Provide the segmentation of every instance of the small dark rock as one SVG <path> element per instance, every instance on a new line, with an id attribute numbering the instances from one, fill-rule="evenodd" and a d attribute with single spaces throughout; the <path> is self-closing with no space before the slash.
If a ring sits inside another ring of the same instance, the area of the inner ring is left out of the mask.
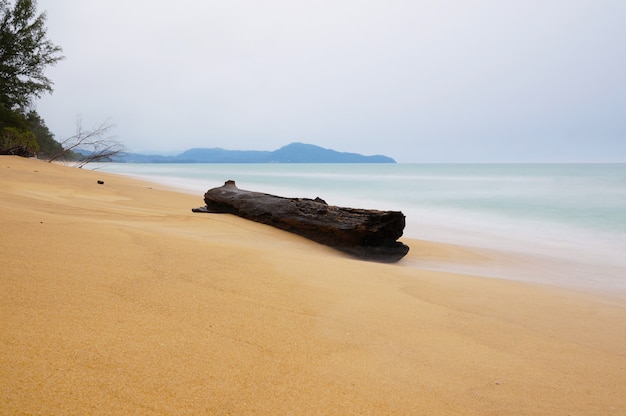
<path id="1" fill-rule="evenodd" d="M 104 184 L 104 181 L 100 180 L 98 180 L 97 183 L 101 185 Z"/>

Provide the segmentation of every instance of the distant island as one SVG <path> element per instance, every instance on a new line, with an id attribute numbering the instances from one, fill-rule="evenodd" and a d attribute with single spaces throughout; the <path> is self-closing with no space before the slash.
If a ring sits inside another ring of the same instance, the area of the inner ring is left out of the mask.
<path id="1" fill-rule="evenodd" d="M 354 153 L 340 152 L 330 149 L 323 148 L 315 145 L 295 142 L 273 151 L 235 150 L 228 150 L 220 148 L 193 148 L 175 156 L 149 155 L 134 153 L 126 153 L 116 157 L 111 161 L 121 163 L 396 163 L 395 159 L 382 155 L 367 156 Z"/>

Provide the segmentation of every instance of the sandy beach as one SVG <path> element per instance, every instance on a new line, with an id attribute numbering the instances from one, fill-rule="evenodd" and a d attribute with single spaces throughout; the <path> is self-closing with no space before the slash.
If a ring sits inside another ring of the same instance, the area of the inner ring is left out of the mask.
<path id="1" fill-rule="evenodd" d="M 491 278 L 422 270 L 418 262 L 499 264 L 504 260 L 487 251 L 403 238 L 411 248 L 407 261 L 413 265 L 362 262 L 300 237 L 229 215 L 191 213 L 191 208 L 203 205 L 202 197 L 175 192 L 166 187 L 110 174 L 3 155 L 0 159 L 0 415 L 214 415 L 626 415 L 626 300 L 621 297 Z"/>

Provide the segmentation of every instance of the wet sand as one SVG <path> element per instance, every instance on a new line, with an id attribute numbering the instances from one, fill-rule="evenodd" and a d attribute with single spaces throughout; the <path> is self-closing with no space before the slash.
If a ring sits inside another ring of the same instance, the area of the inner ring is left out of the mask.
<path id="1" fill-rule="evenodd" d="M 203 205 L 202 197 L 173 192 L 165 187 L 110 174 L 12 157 L 0 157 L 0 410 L 0 414 L 86 415 L 91 414 L 157 415 L 186 414 L 284 414 L 579 415 L 626 415 L 626 302 L 623 298 L 506 280 L 422 270 L 419 261 L 448 262 L 451 266 L 471 263 L 495 267 L 505 261 L 492 252 L 410 239 L 402 240 L 412 248 L 407 260 L 393 265 L 359 261 L 300 237 L 229 215 L 193 214 L 191 208 Z"/>

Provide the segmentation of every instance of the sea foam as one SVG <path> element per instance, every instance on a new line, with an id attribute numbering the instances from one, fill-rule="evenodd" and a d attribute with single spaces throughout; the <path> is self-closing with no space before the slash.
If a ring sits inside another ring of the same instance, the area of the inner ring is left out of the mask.
<path id="1" fill-rule="evenodd" d="M 626 205 L 626 164 L 480 164 L 134 164 L 102 164 L 99 169 L 159 182 L 185 192 L 198 194 L 200 206 L 204 192 L 230 179 L 235 180 L 240 188 L 290 197 L 320 197 L 333 205 L 374 209 L 403 211 L 407 218 L 406 237 L 506 251 L 535 260 L 534 266 L 505 271 L 481 270 L 480 273 L 553 284 L 564 284 L 581 287 L 600 287 L 611 290 L 626 290 Z"/>

